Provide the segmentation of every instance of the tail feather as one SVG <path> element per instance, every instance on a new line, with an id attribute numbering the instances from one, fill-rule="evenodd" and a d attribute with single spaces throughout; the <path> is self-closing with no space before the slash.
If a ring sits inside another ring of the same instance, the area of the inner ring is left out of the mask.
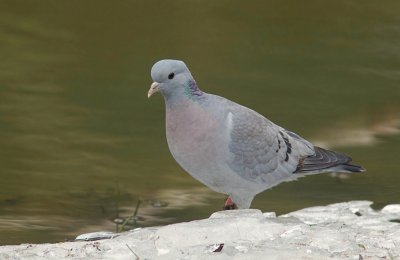
<path id="1" fill-rule="evenodd" d="M 346 155 L 336 152 L 328 150 L 318 147 L 314 147 L 315 153 L 314 155 L 305 158 L 300 161 L 298 167 L 294 173 L 300 173 L 323 172 L 361 172 L 366 170 L 360 166 L 351 164 L 352 158 Z"/>
<path id="2" fill-rule="evenodd" d="M 343 165 L 340 165 L 341 171 L 339 172 L 364 172 L 365 170 L 362 166 L 351 164 L 347 164 Z"/>

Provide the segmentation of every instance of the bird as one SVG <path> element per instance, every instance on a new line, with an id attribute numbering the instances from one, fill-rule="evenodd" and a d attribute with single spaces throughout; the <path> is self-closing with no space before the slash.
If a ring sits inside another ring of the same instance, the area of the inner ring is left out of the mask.
<path id="1" fill-rule="evenodd" d="M 169 149 L 173 157 L 181 167 L 193 177 L 216 192 L 228 195 L 223 209 L 250 209 L 251 203 L 256 195 L 281 183 L 294 180 L 309 175 L 332 172 L 337 173 L 342 172 L 346 173 L 361 172 L 366 171 L 363 167 L 351 163 L 352 158 L 343 154 L 318 147 L 295 133 L 278 126 L 262 115 L 251 109 L 220 96 L 207 93 L 201 90 L 184 62 L 179 60 L 164 59 L 155 63 L 151 69 L 151 77 L 153 81 L 148 92 L 148 99 L 156 92 L 161 93 L 165 100 L 166 136 Z"/>

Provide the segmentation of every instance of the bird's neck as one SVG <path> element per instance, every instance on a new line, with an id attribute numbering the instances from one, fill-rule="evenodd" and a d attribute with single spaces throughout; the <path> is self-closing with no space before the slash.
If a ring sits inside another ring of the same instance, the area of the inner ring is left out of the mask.
<path id="1" fill-rule="evenodd" d="M 194 80 L 188 80 L 184 85 L 184 93 L 188 98 L 195 99 L 196 97 L 200 97 L 204 94 L 203 93 L 199 88 Z"/>
<path id="2" fill-rule="evenodd" d="M 189 104 L 189 103 L 196 102 L 196 103 L 200 102 L 204 99 L 204 95 L 205 93 L 201 91 L 194 80 L 188 80 L 180 87 L 176 89 L 175 89 L 174 93 L 168 94 L 170 95 L 164 95 L 165 100 L 167 107 L 185 106 Z"/>

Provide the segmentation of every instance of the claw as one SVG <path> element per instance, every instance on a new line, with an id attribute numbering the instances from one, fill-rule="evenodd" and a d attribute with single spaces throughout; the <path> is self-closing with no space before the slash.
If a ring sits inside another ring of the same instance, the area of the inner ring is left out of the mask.
<path id="1" fill-rule="evenodd" d="M 237 205 L 234 202 L 230 196 L 229 196 L 226 201 L 224 205 L 223 210 L 231 210 L 238 209 Z"/>

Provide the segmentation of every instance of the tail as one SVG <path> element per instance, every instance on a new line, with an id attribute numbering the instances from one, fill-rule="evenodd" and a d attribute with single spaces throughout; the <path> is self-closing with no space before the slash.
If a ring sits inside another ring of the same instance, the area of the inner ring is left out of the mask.
<path id="1" fill-rule="evenodd" d="M 337 152 L 326 150 L 322 148 L 318 147 L 314 147 L 315 153 L 314 155 L 305 158 L 300 161 L 295 172 L 293 173 L 301 173 L 305 174 L 329 172 L 346 172 L 344 173 L 362 172 L 366 170 L 362 167 L 357 165 L 351 164 L 352 158 L 346 155 Z"/>
<path id="2" fill-rule="evenodd" d="M 338 171 L 335 172 L 344 172 L 351 173 L 364 172 L 365 170 L 362 166 L 351 164 L 344 164 L 346 165 L 342 165 L 338 166 Z"/>

